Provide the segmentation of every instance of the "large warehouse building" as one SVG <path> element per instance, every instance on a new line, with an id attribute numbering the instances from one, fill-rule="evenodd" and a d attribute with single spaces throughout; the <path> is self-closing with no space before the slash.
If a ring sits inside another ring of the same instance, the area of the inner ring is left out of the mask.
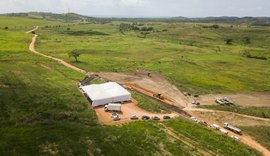
<path id="1" fill-rule="evenodd" d="M 114 82 L 107 82 L 109 83 L 99 84 L 94 84 L 86 86 L 81 87 L 82 89 L 87 95 L 91 101 L 92 102 L 92 106 L 95 107 L 103 105 L 110 103 L 120 102 L 129 101 L 131 100 L 131 95 L 128 91 L 118 84 Z"/>

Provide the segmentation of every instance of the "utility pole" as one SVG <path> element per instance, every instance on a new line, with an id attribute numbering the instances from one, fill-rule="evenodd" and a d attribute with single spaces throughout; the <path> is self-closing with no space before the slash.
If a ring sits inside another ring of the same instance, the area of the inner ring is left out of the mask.
<path id="1" fill-rule="evenodd" d="M 68 12 L 66 14 L 66 18 L 65 16 L 66 20 L 66 24 L 68 21 L 68 15 L 70 12 L 70 8 L 68 8 Z"/>

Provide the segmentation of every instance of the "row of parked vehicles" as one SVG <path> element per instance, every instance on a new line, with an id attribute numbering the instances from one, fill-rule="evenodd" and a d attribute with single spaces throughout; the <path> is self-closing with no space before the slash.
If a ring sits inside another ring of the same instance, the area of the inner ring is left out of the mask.
<path id="1" fill-rule="evenodd" d="M 235 101 L 230 98 L 226 97 L 222 97 L 224 98 L 216 98 L 215 101 L 217 104 L 224 105 L 234 105 L 235 103 Z"/>
<path id="2" fill-rule="evenodd" d="M 222 133 L 227 135 L 228 133 L 227 129 L 228 130 L 229 130 L 237 134 L 241 135 L 242 133 L 241 129 L 238 128 L 233 126 L 228 123 L 224 123 L 223 128 L 216 124 L 209 125 L 210 128 L 220 131 Z M 204 121 L 199 120 L 194 117 L 190 117 L 191 120 L 205 126 L 208 126 L 208 123 Z M 230 136 L 230 137 L 236 140 L 240 140 L 238 139 L 240 138 L 234 135 Z"/>
<path id="3" fill-rule="evenodd" d="M 156 116 L 148 117 L 150 116 L 144 115 L 140 117 L 142 118 L 140 119 L 145 120 L 151 120 L 149 119 L 156 120 L 160 120 L 160 117 Z M 112 112 L 112 118 L 115 122 L 116 121 L 120 120 L 120 115 L 119 114 L 114 112 L 113 114 Z M 130 118 L 132 120 L 138 120 L 139 118 L 139 117 L 135 115 L 131 115 Z M 164 120 L 168 119 L 172 119 L 171 118 L 170 116 L 165 116 L 167 115 L 163 116 L 163 118 Z"/>

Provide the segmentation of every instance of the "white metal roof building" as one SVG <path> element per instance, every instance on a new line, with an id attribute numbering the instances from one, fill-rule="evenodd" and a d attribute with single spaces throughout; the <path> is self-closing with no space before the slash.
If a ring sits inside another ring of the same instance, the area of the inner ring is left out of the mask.
<path id="1" fill-rule="evenodd" d="M 82 89 L 87 95 L 90 99 L 93 107 L 104 105 L 110 103 L 121 102 L 126 101 L 130 101 L 131 99 L 131 95 L 128 91 L 118 84 L 114 82 L 107 82 L 109 83 L 99 84 L 94 84 L 86 86 L 81 87 Z"/>

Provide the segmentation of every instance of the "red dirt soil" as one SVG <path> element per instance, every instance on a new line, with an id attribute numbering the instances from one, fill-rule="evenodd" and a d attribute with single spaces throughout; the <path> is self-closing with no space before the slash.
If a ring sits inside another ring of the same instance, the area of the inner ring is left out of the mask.
<path id="1" fill-rule="evenodd" d="M 233 98 L 231 99 L 235 100 L 235 104 L 241 106 L 249 106 L 260 107 L 264 106 L 266 107 L 270 107 L 270 92 L 266 92 L 262 93 L 258 93 L 240 94 L 220 94 L 212 95 L 214 94 L 200 96 L 198 99 L 202 105 L 216 105 L 215 100 L 215 98 L 228 97 Z"/>
<path id="2" fill-rule="evenodd" d="M 151 96 L 151 94 L 156 93 L 160 93 L 166 97 L 167 97 L 168 101 L 166 103 L 172 104 L 181 108 L 187 106 L 187 98 L 178 90 L 176 86 L 172 85 L 169 81 L 159 74 L 157 73 L 152 72 L 150 77 L 148 76 L 148 72 L 142 71 L 137 71 L 139 72 L 127 73 L 114 73 L 102 72 L 97 74 L 106 79 L 117 82 L 123 84 L 132 85 L 132 86 L 136 91 L 136 87 L 139 91 Z"/>
<path id="3" fill-rule="evenodd" d="M 165 114 L 160 114 L 148 112 L 142 109 L 137 106 L 137 101 L 133 99 L 131 102 L 123 104 L 122 105 L 121 109 L 122 111 L 121 113 L 117 113 L 119 114 L 121 119 L 118 121 L 113 121 L 111 117 L 112 113 L 113 112 L 106 112 L 104 111 L 104 107 L 100 107 L 94 108 L 98 117 L 98 120 L 99 124 L 104 125 L 116 125 L 130 122 L 135 121 L 139 121 L 137 120 L 131 120 L 130 117 L 131 115 L 135 115 L 139 117 L 139 120 L 141 120 L 140 116 L 146 115 L 150 117 L 154 116 L 158 116 L 161 120 L 162 121 L 164 115 L 170 116 L 172 118 L 178 117 L 180 115 L 176 113 Z"/>

